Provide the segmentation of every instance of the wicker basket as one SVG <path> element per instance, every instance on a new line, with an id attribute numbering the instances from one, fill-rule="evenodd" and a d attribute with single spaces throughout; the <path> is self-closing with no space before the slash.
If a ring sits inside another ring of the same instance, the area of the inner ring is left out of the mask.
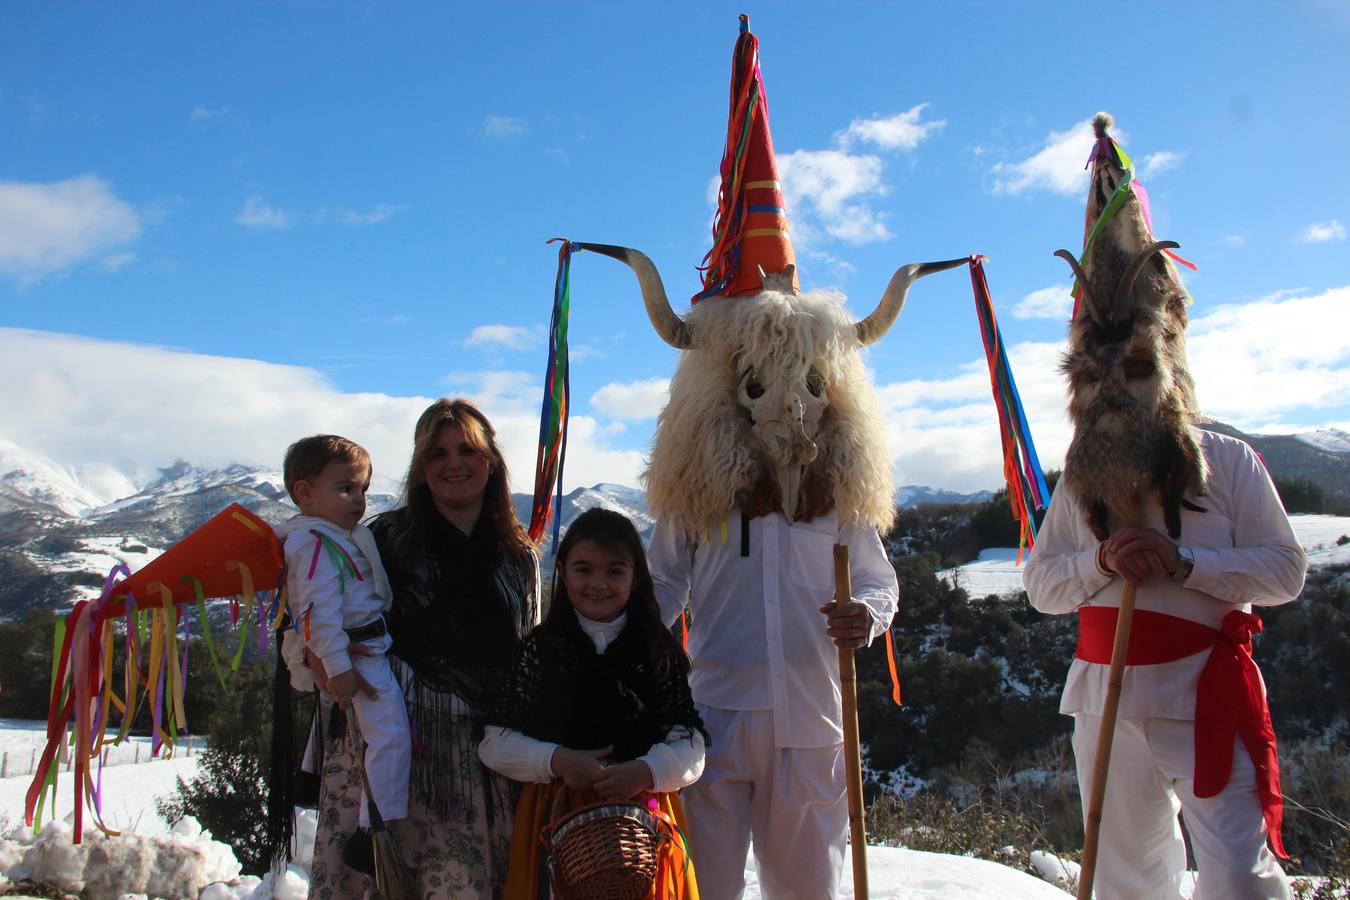
<path id="1" fill-rule="evenodd" d="M 581 807 L 556 821 L 544 831 L 549 851 L 549 867 L 555 895 L 559 900 L 641 900 L 650 896 L 656 876 L 661 848 L 669 838 L 660 821 L 642 806 L 630 803 L 597 803 Z"/>

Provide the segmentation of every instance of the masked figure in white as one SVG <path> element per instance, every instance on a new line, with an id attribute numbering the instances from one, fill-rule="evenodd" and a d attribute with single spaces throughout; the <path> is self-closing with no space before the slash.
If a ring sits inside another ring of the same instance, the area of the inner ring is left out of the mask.
<path id="1" fill-rule="evenodd" d="M 886 632 L 897 605 L 897 580 L 877 534 L 894 520 L 893 487 L 878 406 L 859 353 L 893 324 L 914 279 L 967 261 L 912 265 L 899 270 L 874 313 L 855 323 L 832 295 L 799 293 L 756 62 L 756 41 L 744 28 L 736 49 L 733 95 L 750 99 L 733 111 L 713 253 L 695 307 L 683 319 L 672 311 L 658 272 L 646 256 L 630 248 L 575 244 L 625 261 L 638 276 L 650 318 L 663 339 L 683 351 L 659 423 L 645 480 L 649 507 L 659 519 L 649 550 L 658 599 L 668 623 L 690 609 L 691 689 L 710 736 L 705 772 L 683 795 L 703 900 L 740 897 L 751 838 L 763 897 L 819 899 L 837 896 L 848 828 L 837 646 L 862 647 Z M 833 606 L 833 544 L 847 544 L 851 555 L 851 599 Z"/>
<path id="2" fill-rule="evenodd" d="M 1187 862 L 1177 811 L 1184 816 L 1199 870 L 1195 899 L 1289 897 L 1289 887 L 1275 854 L 1283 855 L 1278 765 L 1263 681 L 1251 656 L 1251 636 L 1262 628 L 1251 608 L 1289 602 L 1301 592 L 1307 562 L 1261 461 L 1245 442 L 1201 428 L 1185 351 L 1188 298 L 1165 252 L 1178 245 L 1153 240 L 1144 195 L 1128 158 L 1107 133 L 1111 119 L 1099 114 L 1087 213 L 1088 235 L 1081 262 L 1063 250 L 1082 288 L 1064 363 L 1075 432 L 1060 481 L 1024 572 L 1031 603 L 1042 612 L 1079 614 L 1079 643 L 1062 698 L 1060 711 L 1075 718 L 1074 747 L 1086 812 L 1118 609 L 1126 582 L 1138 587 L 1104 803 L 1095 891 L 1099 899 L 1182 898 Z"/>

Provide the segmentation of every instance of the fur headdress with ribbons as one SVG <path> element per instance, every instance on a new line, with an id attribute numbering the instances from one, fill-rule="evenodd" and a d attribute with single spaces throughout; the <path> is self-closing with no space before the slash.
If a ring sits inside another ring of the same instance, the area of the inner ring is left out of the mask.
<path id="1" fill-rule="evenodd" d="M 1185 351 L 1188 297 L 1175 264 L 1195 267 L 1172 252 L 1179 244 L 1154 238 L 1148 197 L 1128 155 L 1110 135 L 1113 119 L 1101 112 L 1093 120 L 1095 139 L 1087 165 L 1091 168 L 1083 249 L 1078 258 L 1065 249 L 1055 253 L 1067 261 L 1075 274 L 1075 310 L 1069 326 L 1069 347 L 1061 365 L 1070 386 L 1069 414 L 1076 430 L 1065 460 L 1064 476 L 1083 500 L 1092 530 L 1101 538 L 1130 523 L 1139 505 L 1160 501 L 1169 535 L 1180 537 L 1180 512 L 1186 493 L 1205 494 L 1207 467 L 1193 425 L 1201 419 Z"/>
<path id="2" fill-rule="evenodd" d="M 858 322 L 848 316 L 833 293 L 800 292 L 782 190 L 777 177 L 757 40 L 742 15 L 733 55 L 729 117 L 711 251 L 704 258 L 701 289 L 684 317 L 672 310 L 661 276 L 652 261 L 637 249 L 570 241 L 562 254 L 540 440 L 540 470 L 535 499 L 539 534 L 548 515 L 549 497 L 562 456 L 560 442 L 565 431 L 566 361 L 556 350 L 566 348 L 567 278 L 570 251 L 590 250 L 625 262 L 636 274 L 649 317 L 659 337 L 682 352 L 658 426 L 644 479 L 650 511 L 693 531 L 723 528 L 735 508 L 752 517 L 778 512 L 791 521 L 806 521 L 835 510 L 844 522 L 871 523 L 885 531 L 894 519 L 893 486 L 880 409 L 862 363 L 861 347 L 879 340 L 899 316 L 911 284 L 921 276 L 968 263 L 969 258 L 904 266 L 895 274 L 875 310 Z"/>

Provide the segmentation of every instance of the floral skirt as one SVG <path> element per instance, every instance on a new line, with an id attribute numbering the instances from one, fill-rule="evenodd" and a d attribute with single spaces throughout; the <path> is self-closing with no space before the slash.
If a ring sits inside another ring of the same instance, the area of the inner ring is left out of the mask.
<path id="1" fill-rule="evenodd" d="M 413 870 L 426 900 L 476 900 L 501 897 L 506 881 L 513 824 L 512 783 L 484 768 L 477 759 L 477 743 L 453 741 L 452 753 L 456 770 L 468 774 L 448 811 L 432 810 L 414 786 L 410 800 L 409 818 L 391 823 L 390 831 L 405 863 Z M 331 900 L 378 897 L 373 880 L 346 866 L 341 859 L 343 847 L 358 827 L 358 807 L 362 796 L 360 775 L 349 741 L 330 742 L 324 761 L 316 841 L 310 883 L 310 897 Z M 463 721 L 464 734 L 473 727 L 467 720 Z"/>
<path id="2" fill-rule="evenodd" d="M 560 780 L 546 784 L 534 783 L 525 785 L 516 810 L 515 831 L 510 850 L 510 866 L 504 900 L 549 900 L 551 895 L 544 853 L 540 838 L 541 831 L 554 820 L 554 799 L 562 792 L 559 815 L 599 800 L 593 793 L 579 793 L 565 787 Z M 653 900 L 699 900 L 693 867 L 686 853 L 683 837 L 685 824 L 678 794 L 656 794 L 662 813 L 681 830 L 668 845 L 666 864 L 661 867 L 658 881 L 649 897 Z"/>

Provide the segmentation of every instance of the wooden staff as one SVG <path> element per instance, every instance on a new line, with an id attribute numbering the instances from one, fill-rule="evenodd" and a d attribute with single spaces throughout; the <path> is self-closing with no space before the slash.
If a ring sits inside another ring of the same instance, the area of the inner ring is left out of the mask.
<path id="1" fill-rule="evenodd" d="M 1126 581 L 1121 598 L 1109 672 L 1107 693 L 1103 707 L 1085 828 L 1085 838 L 1077 892 L 1077 900 L 1090 900 L 1092 895 L 1106 784 L 1121 692 L 1122 682 L 1136 599 L 1136 586 Z"/>
<path id="2" fill-rule="evenodd" d="M 857 688 L 854 649 L 839 646 L 838 650 L 842 701 L 842 721 L 843 725 L 851 851 L 855 900 L 868 900 L 868 876 L 866 860 L 866 835 L 862 791 L 862 780 L 857 709 Z M 834 544 L 833 550 L 835 585 L 835 605 L 841 605 L 851 601 L 851 581 L 847 545 Z"/>

